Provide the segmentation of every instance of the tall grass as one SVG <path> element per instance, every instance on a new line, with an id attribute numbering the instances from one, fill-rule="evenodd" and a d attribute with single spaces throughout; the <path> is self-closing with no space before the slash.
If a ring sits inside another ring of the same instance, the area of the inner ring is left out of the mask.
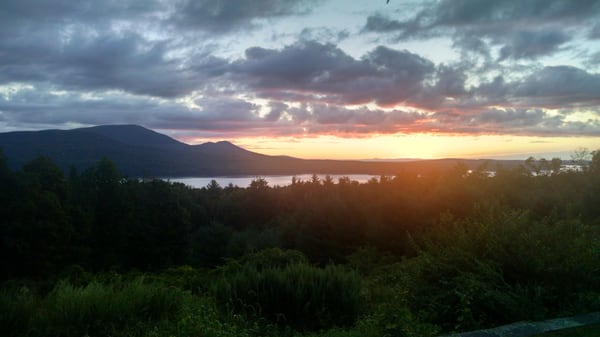
<path id="1" fill-rule="evenodd" d="M 259 264 L 251 259 L 239 267 L 236 272 L 230 271 L 216 283 L 214 293 L 223 310 L 241 313 L 251 317 L 263 317 L 282 325 L 290 326 L 299 330 L 314 330 L 353 324 L 358 316 L 361 303 L 361 280 L 357 273 L 338 266 L 328 266 L 324 268 L 315 267 L 299 261 L 293 261 L 288 264 L 282 263 L 283 258 L 276 259 L 274 265 L 269 265 L 261 255 Z"/>
<path id="2" fill-rule="evenodd" d="M 41 336 L 62 336 L 67 337 L 74 336 L 103 336 L 112 335 L 116 331 L 121 331 L 129 326 L 147 322 L 158 321 L 175 316 L 180 309 L 184 293 L 176 288 L 167 288 L 158 284 L 145 284 L 143 277 L 138 279 L 120 284 L 102 284 L 94 281 L 85 286 L 78 287 L 65 282 L 59 283 L 43 302 L 43 312 L 34 323 Z"/>
<path id="3" fill-rule="evenodd" d="M 34 311 L 36 306 L 36 297 L 25 287 L 11 290 L 3 289 L 0 293 L 0 335 L 8 337 L 24 335 L 29 328 L 31 319 L 34 315 Z"/>

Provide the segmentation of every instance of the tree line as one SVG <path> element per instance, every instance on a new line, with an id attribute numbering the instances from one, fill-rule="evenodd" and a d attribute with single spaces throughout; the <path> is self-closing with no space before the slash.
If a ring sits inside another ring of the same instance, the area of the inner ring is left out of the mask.
<path id="1" fill-rule="evenodd" d="M 275 297 L 244 298 L 248 288 L 273 286 L 299 301 L 303 295 L 293 292 L 305 282 L 347 282 L 348 287 L 360 287 L 361 299 L 340 293 L 339 303 L 352 303 L 352 313 L 335 313 L 321 325 L 303 315 L 302 307 L 286 316 L 298 318 L 287 325 L 298 331 L 348 325 L 358 334 L 362 329 L 390 333 L 402 330 L 406 335 L 461 330 L 598 308 L 600 239 L 600 153 L 595 151 L 585 170 L 536 174 L 534 160 L 525 161 L 522 166 L 509 169 L 497 168 L 491 177 L 486 166 L 470 172 L 465 165 L 424 174 L 398 172 L 395 177 L 382 177 L 360 184 L 344 177 L 335 182 L 329 177 L 301 181 L 295 178 L 290 186 L 271 186 L 263 179 L 257 178 L 247 187 L 221 186 L 214 181 L 199 190 L 179 183 L 123 177 L 111 161 L 105 158 L 81 173 L 74 169 L 65 174 L 49 157 L 39 157 L 17 170 L 9 170 L 5 157 L 0 156 L 0 257 L 2 264 L 0 279 L 6 284 L 18 280 L 42 281 L 63 279 L 73 268 L 97 275 L 109 272 L 125 274 L 135 271 L 159 276 L 170 268 L 189 266 L 202 280 L 222 280 L 216 290 L 204 285 L 194 288 L 220 303 L 233 303 L 220 312 L 239 313 L 251 321 L 263 317 L 277 325 L 281 318 Z M 323 299 L 331 291 L 315 290 L 314 295 L 329 303 L 322 308 L 336 308 L 336 298 Z M 273 261 L 287 260 L 299 253 L 300 260 L 273 265 Z M 256 308 L 272 308 L 262 316 Z M 282 280 L 295 280 L 293 287 Z M 418 330 L 406 331 L 408 324 Z"/>

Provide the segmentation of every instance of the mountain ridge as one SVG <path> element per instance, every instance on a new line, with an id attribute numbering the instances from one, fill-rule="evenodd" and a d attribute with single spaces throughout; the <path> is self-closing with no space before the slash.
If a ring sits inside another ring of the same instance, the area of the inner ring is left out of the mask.
<path id="1" fill-rule="evenodd" d="M 333 174 L 356 174 L 393 175 L 402 172 L 415 172 L 422 173 L 428 170 L 443 170 L 451 168 L 460 162 L 472 169 L 489 162 L 500 162 L 506 166 L 515 165 L 521 161 L 500 161 L 456 159 L 401 161 L 369 161 L 320 159 L 316 160 L 303 159 L 287 156 L 272 156 L 256 153 L 242 148 L 228 141 L 211 142 L 195 145 L 186 144 L 162 134 L 138 125 L 103 125 L 67 130 L 14 131 L 0 134 L 0 146 L 7 158 L 10 167 L 16 169 L 39 156 L 48 156 L 66 172 L 71 167 L 81 170 L 89 168 L 105 157 L 114 162 L 124 175 L 139 177 L 161 177 L 253 175 Z"/>

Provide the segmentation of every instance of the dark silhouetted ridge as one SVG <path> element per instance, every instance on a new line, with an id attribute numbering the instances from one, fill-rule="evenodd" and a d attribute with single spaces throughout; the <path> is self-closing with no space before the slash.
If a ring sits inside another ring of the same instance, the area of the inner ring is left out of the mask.
<path id="1" fill-rule="evenodd" d="M 213 142 L 197 145 L 190 145 L 182 143 L 167 136 L 137 125 L 107 125 L 69 130 L 53 130 L 0 133 L 0 146 L 8 159 L 8 164 L 13 168 L 17 168 L 41 155 L 50 157 L 62 168 L 66 171 L 72 166 L 80 170 L 91 167 L 104 157 L 108 158 L 118 166 L 122 173 L 129 176 L 144 177 L 218 176 L 237 175 L 264 175 L 323 174 L 358 174 L 389 175 L 413 172 L 423 173 L 432 170 L 448 170 L 460 162 L 473 169 L 484 163 L 489 163 L 494 161 L 453 159 L 435 160 L 420 160 L 401 162 L 367 161 L 306 160 L 285 156 L 271 156 L 260 154 L 243 149 L 227 141 Z M 516 164 L 520 161 L 502 161 L 505 168 Z"/>
<path id="2" fill-rule="evenodd" d="M 167 136 L 145 128 L 137 125 L 105 125 L 93 127 L 78 129 L 80 131 L 94 133 L 129 145 L 138 146 L 143 146 L 178 147 L 185 147 L 189 145 L 180 142 Z"/>

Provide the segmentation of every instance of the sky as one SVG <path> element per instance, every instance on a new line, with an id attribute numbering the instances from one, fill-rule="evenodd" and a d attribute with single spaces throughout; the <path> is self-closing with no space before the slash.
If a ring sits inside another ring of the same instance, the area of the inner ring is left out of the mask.
<path id="1" fill-rule="evenodd" d="M 282 154 L 305 158 L 364 159 L 467 157 L 484 158 L 569 157 L 577 148 L 600 149 L 600 0 L 442 0 L 436 1 L 384 0 L 1 0 L 0 5 L 0 132 L 21 130 L 66 129 L 106 124 L 138 124 L 191 144 L 227 140 L 253 151 L 274 155 Z"/>

